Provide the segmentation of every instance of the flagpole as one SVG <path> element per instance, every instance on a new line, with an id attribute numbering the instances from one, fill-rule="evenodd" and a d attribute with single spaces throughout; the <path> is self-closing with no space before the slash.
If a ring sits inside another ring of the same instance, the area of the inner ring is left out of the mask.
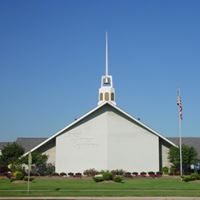
<path id="1" fill-rule="evenodd" d="M 182 161 L 182 121 L 179 116 L 179 139 L 180 153 L 180 174 L 181 178 L 183 174 Z"/>
<path id="2" fill-rule="evenodd" d="M 180 159 L 180 174 L 181 178 L 183 174 L 182 159 L 182 105 L 181 101 L 180 96 L 180 87 L 178 90 L 178 97 L 180 102 L 179 102 L 181 105 L 179 105 L 179 145 Z M 181 110 L 180 111 L 180 106 L 181 106 Z"/>

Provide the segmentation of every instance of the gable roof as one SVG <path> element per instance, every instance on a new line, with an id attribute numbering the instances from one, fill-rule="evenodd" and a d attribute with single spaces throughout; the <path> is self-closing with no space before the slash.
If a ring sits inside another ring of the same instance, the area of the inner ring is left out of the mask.
<path id="1" fill-rule="evenodd" d="M 15 142 L 20 145 L 24 148 L 25 153 L 29 151 L 33 148 L 38 145 L 42 142 L 48 138 L 30 138 L 20 137 L 15 140 L 17 141 L 14 141 Z M 0 142 L 0 150 L 2 150 L 7 144 L 12 143 L 13 143 L 13 141 L 12 142 Z"/>
<path id="2" fill-rule="evenodd" d="M 96 111 L 101 108 L 105 106 L 105 105 L 109 105 L 110 106 L 121 113 L 125 115 L 126 117 L 135 122 L 142 127 L 146 129 L 152 133 L 160 138 L 161 138 L 165 141 L 173 146 L 177 146 L 175 144 L 149 127 L 143 123 L 133 117 L 129 114 L 124 111 L 115 105 L 110 102 L 104 102 L 93 109 L 67 126 L 62 129 L 47 139 L 42 142 L 38 145 L 30 150 L 30 151 L 25 153 L 23 156 L 26 156 L 29 152 L 33 152 L 34 151 L 51 140 L 55 138 L 61 134 L 66 131 L 74 125 L 76 124 Z"/>
<path id="3" fill-rule="evenodd" d="M 0 149 L 1 151 L 4 147 L 5 146 L 11 142 L 0 142 Z"/>
<path id="4" fill-rule="evenodd" d="M 183 144 L 194 147 L 198 154 L 198 159 L 200 159 L 200 137 L 182 137 L 182 144 Z M 179 137 L 168 137 L 169 141 L 170 140 L 177 145 L 179 145 Z"/>
<path id="5" fill-rule="evenodd" d="M 23 147 L 25 151 L 25 153 L 29 151 L 34 148 L 34 147 L 38 145 L 47 139 L 48 138 L 29 138 L 19 137 L 18 139 L 17 137 L 16 143 L 17 143 Z"/>

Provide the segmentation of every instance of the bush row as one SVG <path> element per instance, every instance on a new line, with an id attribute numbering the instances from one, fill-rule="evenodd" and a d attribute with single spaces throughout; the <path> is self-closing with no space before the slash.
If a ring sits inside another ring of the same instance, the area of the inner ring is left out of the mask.
<path id="1" fill-rule="evenodd" d="M 182 176 L 182 180 L 186 182 L 197 180 L 200 180 L 200 175 L 197 173 L 193 173 L 190 175 L 186 176 Z"/>
<path id="2" fill-rule="evenodd" d="M 148 176 L 153 177 L 158 177 L 162 176 L 162 172 L 152 172 L 154 171 L 146 172 L 139 172 L 141 173 L 135 172 L 126 172 L 122 170 L 111 170 L 113 171 L 109 171 L 112 175 L 113 177 L 119 175 L 117 176 L 122 176 L 128 178 L 136 176 L 140 176 L 144 177 Z M 50 175 L 55 176 L 61 176 L 78 177 L 82 177 L 83 175 L 89 177 L 93 177 L 97 175 L 102 174 L 105 172 L 104 170 L 100 171 L 98 171 L 94 169 L 88 169 L 83 172 L 83 174 L 79 172 L 77 173 L 70 172 L 68 173 L 63 172 L 59 173 L 54 173 Z M 108 172 L 107 170 L 106 172 Z"/>
<path id="3" fill-rule="evenodd" d="M 127 172 L 123 174 L 123 176 L 129 178 L 127 177 L 137 176 L 146 177 L 147 176 L 154 177 L 158 177 L 162 176 L 162 172 L 155 172 L 152 171 L 148 172 L 143 172 L 137 173 L 139 172 L 134 172 L 130 173 L 132 172 Z"/>
<path id="4" fill-rule="evenodd" d="M 112 170 L 110 171 L 114 177 L 116 175 L 127 177 L 138 176 L 148 176 L 146 175 L 153 176 L 162 176 L 163 173 L 161 172 L 152 172 L 154 171 L 144 172 L 144 171 L 139 173 L 137 172 L 127 172 L 121 169 L 116 169 L 118 170 Z M 89 176 L 93 177 L 94 176 L 98 174 L 101 174 L 105 171 L 100 171 L 100 172 L 94 169 L 87 169 L 89 170 L 85 170 L 83 174 Z"/>
<path id="5" fill-rule="evenodd" d="M 79 172 L 75 173 L 71 172 L 67 173 L 64 172 L 58 173 L 55 172 L 50 175 L 55 176 L 64 176 L 77 177 L 82 177 L 82 173 Z"/>
<path id="6" fill-rule="evenodd" d="M 55 167 L 53 166 L 48 166 L 45 168 L 45 172 L 44 170 L 41 166 L 39 169 L 40 170 L 36 170 L 32 169 L 31 174 L 31 176 L 40 176 L 44 175 L 57 176 L 61 176 L 78 177 L 82 177 L 84 174 L 84 176 L 93 177 L 98 174 L 101 174 L 105 171 L 98 171 L 95 169 L 88 169 L 86 170 L 82 173 L 79 172 L 75 173 L 71 172 L 67 173 L 64 172 L 58 173 L 55 172 Z M 146 177 L 144 176 L 157 177 L 162 176 L 162 172 L 152 172 L 154 171 L 144 172 L 144 171 L 139 173 L 137 172 L 127 172 L 121 169 L 117 169 L 115 170 L 111 170 L 110 172 L 114 178 L 115 175 L 122 176 L 127 178 L 132 177 L 139 176 Z M 9 177 L 8 170 L 10 169 L 6 168 L 1 168 L 0 172 L 1 172 L 2 176 L 4 173 L 4 175 L 8 174 Z M 22 173 L 27 176 L 27 172 L 23 170 Z M 15 172 L 11 174 L 13 175 Z"/>
<path id="7" fill-rule="evenodd" d="M 154 171 L 146 172 L 139 172 L 141 173 L 135 172 L 127 172 L 120 170 L 113 170 L 109 172 L 113 175 L 111 176 L 116 176 L 116 175 L 125 177 L 127 178 L 135 176 L 140 176 L 144 177 L 147 176 L 154 177 L 158 177 L 162 176 L 162 172 L 152 172 Z M 93 177 L 96 175 L 100 174 L 104 174 L 102 173 L 106 171 L 101 170 L 103 171 L 99 171 L 92 169 L 89 170 L 85 170 L 83 173 L 83 174 L 79 172 L 75 173 L 72 172 L 66 173 L 65 172 L 57 173 L 56 172 L 51 174 L 53 176 L 61 176 L 78 177 L 82 177 L 84 174 L 84 176 Z"/>
<path id="8" fill-rule="evenodd" d="M 119 175 L 117 176 L 122 176 L 128 178 L 136 176 L 140 176 L 144 177 L 148 176 L 153 177 L 158 177 L 162 176 L 162 172 L 152 172 L 154 171 L 146 172 L 139 172 L 141 173 L 135 172 L 126 172 L 122 170 L 111 170 L 113 171 L 108 171 L 111 173 L 113 177 Z M 92 169 L 88 169 L 90 170 L 85 170 L 83 173 L 83 174 L 79 172 L 77 173 L 70 172 L 68 173 L 63 172 L 59 173 L 53 173 L 52 176 L 61 176 L 78 177 L 82 177 L 84 174 L 84 176 L 93 177 L 100 174 L 102 174 L 106 171 L 101 170 L 103 171 L 99 171 Z"/>

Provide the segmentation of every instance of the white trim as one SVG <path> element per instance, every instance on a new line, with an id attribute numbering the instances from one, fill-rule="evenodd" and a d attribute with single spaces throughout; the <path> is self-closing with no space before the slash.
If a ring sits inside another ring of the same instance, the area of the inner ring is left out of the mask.
<path id="1" fill-rule="evenodd" d="M 45 140 L 41 143 L 33 148 L 29 151 L 24 154 L 23 157 L 29 154 L 29 152 L 33 152 L 34 151 L 40 147 L 44 144 L 48 142 L 52 139 L 60 134 L 72 126 L 77 123 L 81 120 L 88 116 L 89 115 L 94 112 L 107 103 L 108 102 L 105 102 L 101 104 L 90 111 L 78 119 L 62 129 L 47 139 Z"/>
<path id="2" fill-rule="evenodd" d="M 22 157 L 23 157 L 29 154 L 29 153 L 34 151 L 43 145 L 59 135 L 63 132 L 70 128 L 70 127 L 74 125 L 80 121 L 94 112 L 105 105 L 105 104 L 109 104 L 109 105 L 125 115 L 126 116 L 132 120 L 136 122 L 143 127 L 164 140 L 174 146 L 177 147 L 177 145 L 176 145 L 172 142 L 152 129 L 141 122 L 133 117 L 129 114 L 124 111 L 112 103 L 110 102 L 104 102 L 87 113 L 75 121 L 70 124 L 53 135 L 35 147 L 33 148 L 29 151 L 25 153 Z"/>

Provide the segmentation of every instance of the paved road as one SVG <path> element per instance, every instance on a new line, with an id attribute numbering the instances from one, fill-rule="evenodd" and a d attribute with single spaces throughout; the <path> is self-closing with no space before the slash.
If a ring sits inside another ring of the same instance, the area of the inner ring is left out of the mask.
<path id="1" fill-rule="evenodd" d="M 0 200 L 200 200 L 200 197 L 4 197 L 0 197 Z"/>

